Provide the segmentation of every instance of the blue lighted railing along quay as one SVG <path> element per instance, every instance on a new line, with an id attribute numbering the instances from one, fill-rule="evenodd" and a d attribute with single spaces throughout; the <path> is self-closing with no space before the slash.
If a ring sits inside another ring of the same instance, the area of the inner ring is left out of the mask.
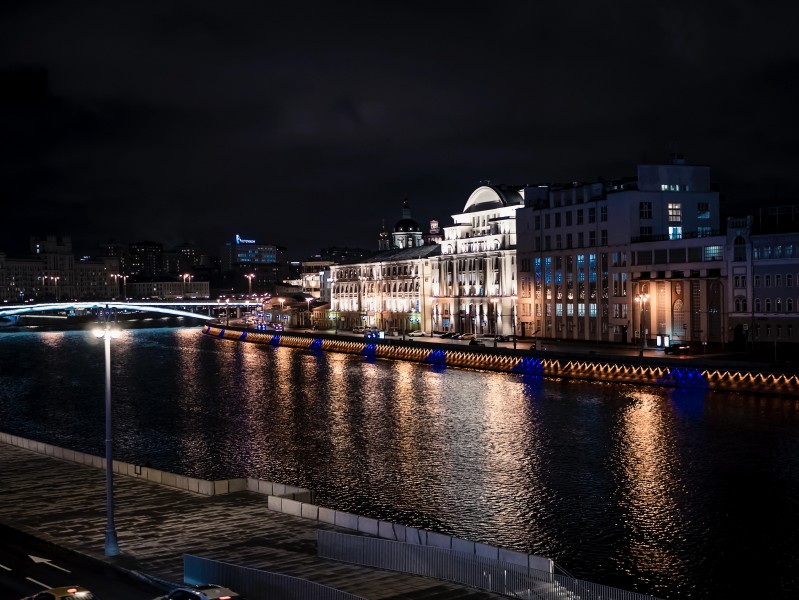
<path id="1" fill-rule="evenodd" d="M 626 357 L 587 358 L 570 356 L 566 353 L 547 353 L 499 348 L 475 347 L 452 347 L 446 344 L 418 342 L 402 342 L 398 340 L 364 340 L 299 333 L 268 333 L 207 325 L 202 328 L 203 334 L 225 340 L 307 349 L 314 351 L 338 352 L 362 355 L 370 359 L 384 359 L 405 360 L 429 364 L 442 368 L 452 367 L 498 371 L 530 378 L 555 378 L 653 385 L 687 391 L 723 390 L 799 396 L 799 379 L 796 374 L 788 373 L 752 371 L 665 359 Z"/>

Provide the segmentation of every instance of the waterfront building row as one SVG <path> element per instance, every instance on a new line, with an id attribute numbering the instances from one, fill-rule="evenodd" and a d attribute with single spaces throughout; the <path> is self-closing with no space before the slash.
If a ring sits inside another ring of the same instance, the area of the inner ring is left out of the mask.
<path id="1" fill-rule="evenodd" d="M 722 220 L 719 193 L 710 185 L 710 168 L 688 164 L 676 155 L 668 165 L 639 165 L 636 178 L 564 185 L 511 186 L 486 184 L 478 187 L 433 244 L 426 243 L 413 222 L 406 203 L 389 245 L 385 232 L 381 236 L 382 251 L 370 259 L 331 266 L 330 326 L 372 326 L 402 330 L 447 331 L 640 344 L 676 342 L 703 345 L 797 344 L 799 338 L 799 228 L 795 213 L 779 220 L 780 227 L 794 230 L 783 234 L 766 230 L 750 216 Z"/>

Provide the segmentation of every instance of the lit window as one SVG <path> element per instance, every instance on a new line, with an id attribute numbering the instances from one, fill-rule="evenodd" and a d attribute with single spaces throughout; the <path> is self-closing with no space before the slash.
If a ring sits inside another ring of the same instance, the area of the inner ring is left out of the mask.
<path id="1" fill-rule="evenodd" d="M 681 203 L 668 203 L 668 222 L 671 224 L 681 224 Z"/>
<path id="2" fill-rule="evenodd" d="M 722 246 L 708 246 L 704 248 L 704 260 L 709 261 L 722 260 L 723 256 L 723 251 Z"/>

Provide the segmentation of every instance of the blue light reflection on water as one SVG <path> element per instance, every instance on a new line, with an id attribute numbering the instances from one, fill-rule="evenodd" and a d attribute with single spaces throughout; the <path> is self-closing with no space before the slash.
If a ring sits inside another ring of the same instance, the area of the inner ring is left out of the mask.
<path id="1" fill-rule="evenodd" d="M 796 400 L 637 386 L 573 383 L 402 362 L 214 340 L 193 329 L 131 330 L 113 344 L 113 390 L 116 458 L 209 479 L 246 475 L 314 488 L 319 504 L 552 557 L 578 577 L 667 597 L 728 597 L 742 590 L 741 564 L 767 564 L 768 575 L 756 578 L 762 597 L 789 597 L 797 591 L 799 567 L 799 409 Z M 103 451 L 103 345 L 85 332 L 5 334 L 0 337 L 0 430 L 100 455 Z"/>

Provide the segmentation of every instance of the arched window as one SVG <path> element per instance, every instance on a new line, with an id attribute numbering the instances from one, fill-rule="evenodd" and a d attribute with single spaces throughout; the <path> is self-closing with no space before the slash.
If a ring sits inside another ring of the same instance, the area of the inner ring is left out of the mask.
<path id="1" fill-rule="evenodd" d="M 754 286 L 755 288 L 759 288 L 761 285 L 761 280 L 760 275 L 755 275 L 754 280 Z"/>
<path id="2" fill-rule="evenodd" d="M 787 298 L 786 301 L 786 311 L 789 312 L 793 312 L 793 299 L 791 298 Z"/>
<path id="3" fill-rule="evenodd" d="M 781 298 L 777 298 L 775 302 L 775 311 L 778 312 L 782 312 L 782 302 Z"/>
<path id="4" fill-rule="evenodd" d="M 757 298 L 756 297 L 754 307 L 755 305 L 755 312 L 761 312 L 761 302 L 760 298 Z"/>
<path id="5" fill-rule="evenodd" d="M 771 300 L 770 298 L 766 298 L 765 301 L 765 312 L 771 312 L 772 310 L 772 305 Z"/>

